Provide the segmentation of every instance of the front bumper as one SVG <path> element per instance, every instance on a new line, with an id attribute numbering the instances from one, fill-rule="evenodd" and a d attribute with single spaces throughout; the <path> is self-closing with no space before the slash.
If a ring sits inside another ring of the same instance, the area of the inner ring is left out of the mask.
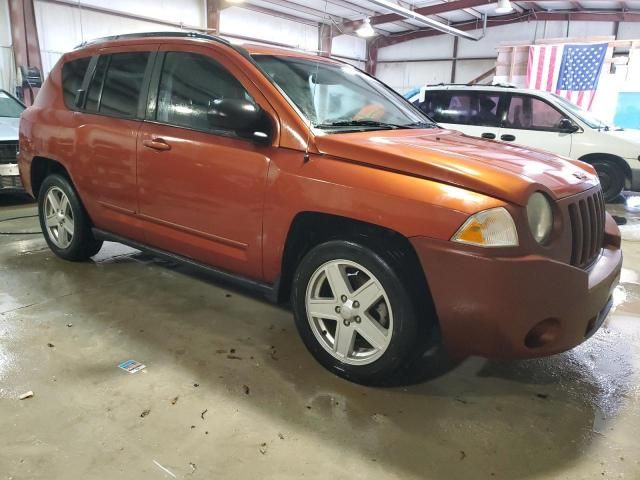
<path id="1" fill-rule="evenodd" d="M 482 253 L 455 243 L 417 237 L 410 239 L 421 261 L 432 295 L 445 345 L 453 356 L 479 355 L 489 358 L 531 358 L 550 355 L 571 349 L 589 338 L 602 324 L 611 306 L 612 291 L 618 283 L 622 262 L 619 229 L 608 215 L 604 246 L 596 262 L 585 270 L 538 255 L 519 257 L 492 257 L 490 252 Z"/>
<path id="2" fill-rule="evenodd" d="M 0 164 L 0 191 L 5 190 L 23 190 L 23 186 L 20 175 L 17 163 L 10 163 L 6 164 Z"/>

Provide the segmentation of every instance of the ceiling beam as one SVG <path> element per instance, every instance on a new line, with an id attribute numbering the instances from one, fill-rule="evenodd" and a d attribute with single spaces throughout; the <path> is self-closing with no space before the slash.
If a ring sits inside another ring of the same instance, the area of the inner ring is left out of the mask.
<path id="1" fill-rule="evenodd" d="M 414 12 L 425 16 L 441 14 L 458 10 L 462 10 L 475 16 L 469 9 L 487 5 L 495 4 L 497 0 L 452 0 L 437 4 L 412 9 Z M 403 16 L 393 13 L 387 13 L 370 17 L 371 24 L 376 25 L 404 20 Z M 362 24 L 362 20 L 354 20 L 343 23 L 340 27 L 341 31 L 348 33 L 352 32 Z M 515 0 L 519 3 L 530 4 L 533 9 L 537 3 L 542 4 L 556 0 Z M 512 3 L 512 5 L 517 12 L 522 13 L 526 10 Z"/>
<path id="2" fill-rule="evenodd" d="M 593 21 L 614 22 L 618 21 L 635 22 L 640 22 L 640 12 L 598 12 L 586 11 L 541 11 L 531 12 L 524 15 L 516 13 L 497 17 L 489 17 L 487 23 L 487 28 L 503 25 L 531 21 Z M 420 38 L 442 35 L 444 34 L 440 32 L 432 29 L 423 29 L 423 30 L 376 38 L 376 45 L 380 48 Z M 450 24 L 454 28 L 465 31 L 474 30 L 481 28 L 477 21 L 468 22 L 466 21 Z"/>
<path id="3" fill-rule="evenodd" d="M 414 12 L 425 16 L 448 12 L 456 10 L 462 10 L 479 6 L 495 3 L 495 1 L 489 0 L 456 0 L 452 1 L 413 9 Z M 370 17 L 371 24 L 374 25 L 394 22 L 405 18 L 395 13 L 387 13 Z M 352 30 L 361 25 L 361 20 L 345 22 L 341 27 L 343 30 Z"/>

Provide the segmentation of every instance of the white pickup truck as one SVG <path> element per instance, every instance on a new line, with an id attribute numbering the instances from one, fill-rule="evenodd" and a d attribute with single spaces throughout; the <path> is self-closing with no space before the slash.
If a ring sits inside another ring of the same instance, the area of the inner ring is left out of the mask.
<path id="1" fill-rule="evenodd" d="M 19 118 L 25 107 L 19 100 L 4 90 L 0 90 L 0 192 L 11 190 L 12 191 L 24 189 L 19 174 L 17 162 Z"/>

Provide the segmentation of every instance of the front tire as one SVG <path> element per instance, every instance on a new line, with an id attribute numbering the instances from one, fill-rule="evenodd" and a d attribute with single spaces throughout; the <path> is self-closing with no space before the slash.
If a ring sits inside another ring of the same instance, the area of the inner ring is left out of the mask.
<path id="1" fill-rule="evenodd" d="M 625 175 L 621 168 L 613 162 L 608 160 L 594 160 L 591 164 L 596 169 L 601 185 L 604 197 L 606 202 L 613 202 L 622 192 L 624 187 Z"/>
<path id="2" fill-rule="evenodd" d="M 387 383 L 395 373 L 414 359 L 422 343 L 418 338 L 418 317 L 415 303 L 397 272 L 385 258 L 367 247 L 347 241 L 329 241 L 313 248 L 301 261 L 295 274 L 292 291 L 292 303 L 297 328 L 306 347 L 319 363 L 335 374 L 358 383 L 376 385 Z"/>
<path id="3" fill-rule="evenodd" d="M 51 250 L 59 257 L 71 261 L 83 261 L 87 260 L 99 251 L 103 242 L 95 239 L 92 234 L 90 222 L 77 194 L 68 179 L 58 174 L 54 174 L 46 177 L 41 186 L 38 197 L 38 208 L 40 224 L 46 241 Z"/>

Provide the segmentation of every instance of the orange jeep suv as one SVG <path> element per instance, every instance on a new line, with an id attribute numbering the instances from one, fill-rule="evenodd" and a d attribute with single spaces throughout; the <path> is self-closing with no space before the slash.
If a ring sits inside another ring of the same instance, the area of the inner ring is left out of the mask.
<path id="1" fill-rule="evenodd" d="M 539 151 L 473 138 L 441 128 L 386 85 L 345 63 L 299 52 L 256 46 L 238 46 L 212 36 L 189 33 L 158 33 L 115 36 L 84 44 L 59 59 L 33 105 L 21 115 L 18 161 L 24 186 L 38 199 L 40 221 L 47 243 L 57 256 L 73 261 L 85 260 L 98 252 L 104 240 L 119 242 L 206 269 L 221 278 L 251 288 L 279 303 L 290 300 L 299 332 L 308 350 L 326 368 L 353 381 L 372 384 L 386 381 L 440 338 L 451 355 L 520 358 L 551 355 L 579 345 L 601 326 L 609 310 L 622 263 L 619 230 L 606 211 L 598 179 L 591 166 Z"/>

